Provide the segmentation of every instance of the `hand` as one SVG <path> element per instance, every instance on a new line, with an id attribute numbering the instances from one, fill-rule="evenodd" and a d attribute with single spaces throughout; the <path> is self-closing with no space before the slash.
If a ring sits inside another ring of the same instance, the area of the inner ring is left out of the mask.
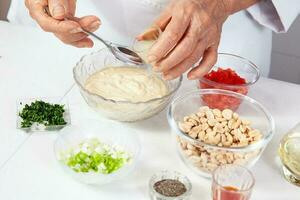
<path id="1" fill-rule="evenodd" d="M 215 63 L 217 58 L 217 53 L 223 24 L 229 14 L 223 1 L 225 0 L 173 0 L 169 6 L 164 11 L 159 18 L 155 21 L 155 25 L 161 28 L 163 32 L 156 44 L 151 48 L 148 54 L 148 59 L 151 64 L 153 64 L 155 71 L 163 72 L 163 77 L 168 80 L 176 78 L 188 70 L 201 60 L 199 64 L 188 72 L 188 79 L 195 79 L 200 77 L 207 73 Z M 147 33 L 144 33 L 136 38 L 142 40 Z"/>
<path id="2" fill-rule="evenodd" d="M 82 28 L 92 32 L 96 31 L 99 27 L 101 23 L 99 18 L 95 16 L 87 16 L 80 18 L 75 18 L 78 20 L 64 20 L 65 17 L 70 16 L 74 16 L 76 7 L 76 0 L 25 0 L 25 4 L 28 9 L 31 16 L 40 26 L 43 30 L 47 32 L 51 32 L 63 42 L 80 48 L 89 47 L 93 47 L 93 41 L 88 38 L 86 34 L 82 32 Z M 48 5 L 50 11 L 51 17 L 45 11 L 45 9 Z"/>

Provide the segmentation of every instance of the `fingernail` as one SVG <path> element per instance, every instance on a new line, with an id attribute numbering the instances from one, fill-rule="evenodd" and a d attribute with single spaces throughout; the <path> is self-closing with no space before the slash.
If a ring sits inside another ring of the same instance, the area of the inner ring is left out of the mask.
<path id="1" fill-rule="evenodd" d="M 151 63 L 156 62 L 157 58 L 156 56 L 152 55 L 150 56 L 148 56 L 148 62 Z"/>
<path id="2" fill-rule="evenodd" d="M 173 76 L 169 74 L 165 75 L 163 75 L 163 79 L 166 80 L 172 80 L 173 78 Z"/>
<path id="3" fill-rule="evenodd" d="M 70 31 L 71 34 L 79 33 L 82 32 L 82 28 L 78 27 Z"/>
<path id="4" fill-rule="evenodd" d="M 97 21 L 93 22 L 90 26 L 91 31 L 94 31 L 98 29 L 101 23 L 100 21 Z"/>
<path id="5" fill-rule="evenodd" d="M 89 44 L 83 43 L 85 44 L 81 44 L 80 47 L 83 48 L 89 48 L 93 47 Z"/>
<path id="6" fill-rule="evenodd" d="M 143 39 L 142 35 L 138 35 L 137 37 L 136 35 L 136 40 L 139 41 L 141 41 Z"/>
<path id="7" fill-rule="evenodd" d="M 56 17 L 63 16 L 65 14 L 65 10 L 63 6 L 62 5 L 58 5 L 54 7 L 52 11 L 53 11 L 53 16 Z"/>
<path id="8" fill-rule="evenodd" d="M 151 64 L 153 67 L 153 71 L 158 72 L 160 71 L 159 66 L 155 64 Z"/>
<path id="9" fill-rule="evenodd" d="M 84 48 L 90 48 L 93 47 L 89 44 L 86 44 L 85 43 Z"/>
<path id="10" fill-rule="evenodd" d="M 197 78 L 193 75 L 192 75 L 187 78 L 190 80 L 195 80 Z"/>

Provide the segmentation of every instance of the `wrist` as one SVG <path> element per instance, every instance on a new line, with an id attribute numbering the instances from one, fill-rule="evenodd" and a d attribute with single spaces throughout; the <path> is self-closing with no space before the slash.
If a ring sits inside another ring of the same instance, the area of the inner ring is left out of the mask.
<path id="1" fill-rule="evenodd" d="M 234 9 L 235 11 L 233 0 L 221 0 L 223 4 L 225 11 L 228 16 L 233 14 L 235 13 Z"/>
<path id="2" fill-rule="evenodd" d="M 195 0 L 198 1 L 202 8 L 204 10 L 208 13 L 210 13 L 210 16 L 217 21 L 221 22 L 223 23 L 227 18 L 230 14 L 229 9 L 230 9 L 230 5 L 226 5 L 228 4 L 227 0 Z"/>
<path id="3" fill-rule="evenodd" d="M 257 3 L 262 0 L 222 0 L 223 3 L 227 13 L 229 14 L 227 15 L 231 15 L 239 11 L 246 9 L 251 6 Z"/>

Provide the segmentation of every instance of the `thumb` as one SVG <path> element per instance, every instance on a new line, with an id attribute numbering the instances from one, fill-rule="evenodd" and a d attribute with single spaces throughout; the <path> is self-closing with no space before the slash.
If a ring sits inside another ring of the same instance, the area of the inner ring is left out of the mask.
<path id="1" fill-rule="evenodd" d="M 139 41 L 144 40 L 149 40 L 158 39 L 158 38 L 161 33 L 161 31 L 165 31 L 164 30 L 170 21 L 172 16 L 168 9 L 161 13 L 161 15 L 154 21 L 153 25 L 142 33 L 137 36 L 136 35 L 136 39 Z"/>
<path id="2" fill-rule="evenodd" d="M 146 40 L 154 40 L 158 39 L 161 32 L 161 30 L 157 27 L 150 27 L 150 28 L 146 30 L 142 33 L 140 35 L 136 36 L 136 39 L 139 41 L 144 40 L 148 41 Z"/>
<path id="3" fill-rule="evenodd" d="M 64 18 L 67 13 L 67 9 L 68 5 L 67 5 L 66 1 L 62 0 L 48 0 L 49 8 L 51 16 L 56 19 L 60 20 L 64 19 Z"/>

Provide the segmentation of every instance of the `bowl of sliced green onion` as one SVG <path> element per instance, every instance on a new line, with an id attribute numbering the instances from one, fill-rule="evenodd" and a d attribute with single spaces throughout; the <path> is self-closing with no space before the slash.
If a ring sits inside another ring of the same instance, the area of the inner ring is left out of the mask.
<path id="1" fill-rule="evenodd" d="M 54 145 L 55 156 L 65 172 L 82 183 L 94 185 L 103 185 L 123 178 L 132 172 L 136 165 L 140 150 L 140 144 L 137 133 L 122 124 L 110 121 L 100 123 L 99 121 L 88 120 L 81 123 L 77 126 L 73 125 L 66 127 L 60 131 L 60 133 Z"/>

